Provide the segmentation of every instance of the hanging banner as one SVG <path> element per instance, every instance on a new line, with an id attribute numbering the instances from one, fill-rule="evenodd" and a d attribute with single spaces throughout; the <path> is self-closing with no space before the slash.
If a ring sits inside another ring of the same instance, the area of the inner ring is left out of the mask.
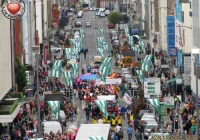
<path id="1" fill-rule="evenodd" d="M 124 101 L 128 104 L 132 104 L 132 99 L 126 92 L 123 98 Z"/>
<path id="2" fill-rule="evenodd" d="M 176 19 L 175 22 L 175 41 L 176 39 L 175 43 L 175 47 L 178 49 L 182 50 L 184 45 L 183 38 L 183 23 L 182 23 Z"/>
<path id="3" fill-rule="evenodd" d="M 58 101 L 47 101 L 48 104 L 51 110 L 51 118 L 50 116 L 51 120 L 59 120 L 60 116 L 60 102 Z"/>

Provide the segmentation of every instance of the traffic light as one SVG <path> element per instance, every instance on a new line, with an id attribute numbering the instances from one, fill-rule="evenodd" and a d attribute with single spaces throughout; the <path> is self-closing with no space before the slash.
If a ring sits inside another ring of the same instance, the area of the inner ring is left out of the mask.
<path id="1" fill-rule="evenodd" d="M 134 91 L 134 98 L 137 99 L 138 95 L 137 91 L 135 89 Z"/>
<path id="2" fill-rule="evenodd" d="M 176 118 L 174 120 L 174 128 L 176 131 L 179 127 L 179 120 L 180 119 Z"/>

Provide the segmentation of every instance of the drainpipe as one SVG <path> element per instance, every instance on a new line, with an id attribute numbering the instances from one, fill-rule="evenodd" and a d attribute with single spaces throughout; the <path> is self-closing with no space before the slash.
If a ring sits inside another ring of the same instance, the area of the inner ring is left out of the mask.
<path id="1" fill-rule="evenodd" d="M 16 63 L 15 58 L 15 46 L 14 48 L 15 43 L 14 45 L 15 40 L 15 36 L 14 32 L 15 28 L 14 29 L 15 21 L 16 20 L 10 20 L 10 27 L 11 41 L 11 62 L 12 76 L 12 87 L 14 88 L 14 92 L 18 91 L 16 89 L 16 79 L 15 68 L 15 63 L 16 65 L 15 61 Z"/>

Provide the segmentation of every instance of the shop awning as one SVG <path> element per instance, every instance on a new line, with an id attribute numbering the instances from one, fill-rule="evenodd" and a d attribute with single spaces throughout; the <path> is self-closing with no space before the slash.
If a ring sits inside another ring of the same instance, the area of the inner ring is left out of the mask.
<path id="1" fill-rule="evenodd" d="M 167 81 L 165 82 L 168 84 L 176 81 L 177 78 L 173 78 Z"/>

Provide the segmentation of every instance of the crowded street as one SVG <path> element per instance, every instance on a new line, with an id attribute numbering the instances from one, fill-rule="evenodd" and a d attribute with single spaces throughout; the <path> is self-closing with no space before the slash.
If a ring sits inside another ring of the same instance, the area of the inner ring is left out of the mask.
<path id="1" fill-rule="evenodd" d="M 199 58 L 200 49 L 192 49 L 189 37 L 185 40 L 185 34 L 190 37 L 194 27 L 187 18 L 192 17 L 191 2 L 181 2 L 173 0 L 167 3 L 161 0 L 147 1 L 134 0 L 128 1 L 78 1 L 51 0 L 43 1 L 37 0 L 33 3 L 32 1 L 0 1 L 0 17 L 5 25 L 5 30 L 0 27 L 0 33 L 9 30 L 9 33 L 5 33 L 5 38 L 0 37 L 0 64 L 5 69 L 0 69 L 0 80 L 2 88 L 0 90 L 0 140 L 181 140 L 199 140 L 199 116 L 200 100 L 198 94 L 198 85 L 200 63 Z M 2 50 L 3 46 L 12 46 L 7 50 Z M 190 12 L 189 16 L 184 15 L 184 11 Z M 8 36 L 10 41 L 4 41 Z M 2 41 L 8 43 L 2 45 Z M 194 42 L 198 42 L 198 37 Z M 167 5 L 167 7 L 160 6 Z"/>

